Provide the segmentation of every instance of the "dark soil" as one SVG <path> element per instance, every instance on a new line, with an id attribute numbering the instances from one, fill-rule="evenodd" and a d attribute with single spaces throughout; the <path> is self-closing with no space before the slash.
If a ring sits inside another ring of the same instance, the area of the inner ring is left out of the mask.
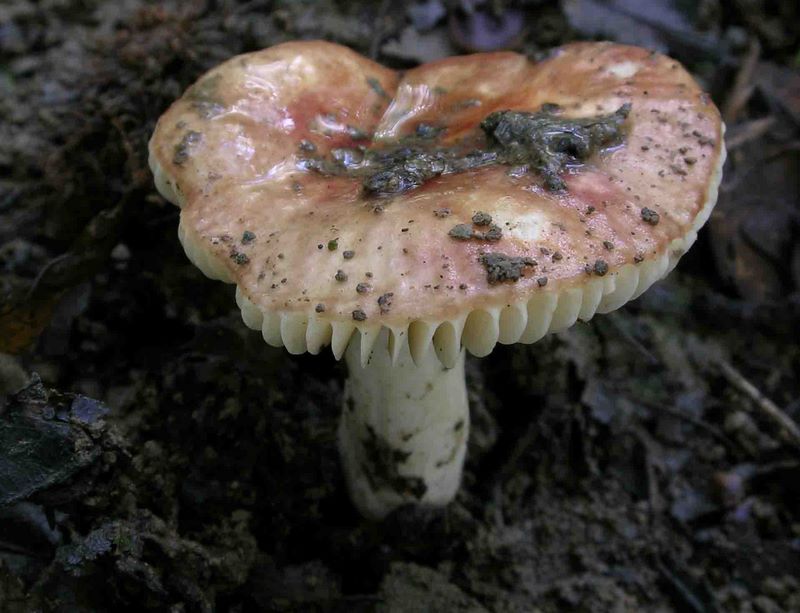
<path id="1" fill-rule="evenodd" d="M 635 2 L 379 2 L 227 1 L 146 3 L 141 0 L 5 0 L 0 12 L 0 611 L 560 611 L 800 611 L 800 240 L 800 10 L 794 0 L 679 3 L 666 0 Z M 293 357 L 267 346 L 241 323 L 230 287 L 206 279 L 188 262 L 176 238 L 177 210 L 157 196 L 146 163 L 146 142 L 159 115 L 201 72 L 232 55 L 296 38 L 330 38 L 400 69 L 463 50 L 511 47 L 533 55 L 550 46 L 581 38 L 606 38 L 649 45 L 681 59 L 710 92 L 726 116 L 730 156 L 717 210 L 696 244 L 671 276 L 627 307 L 530 346 L 499 347 L 490 358 L 467 361 L 473 429 L 464 483 L 456 502 L 442 512 L 399 510 L 379 525 L 359 518 L 348 501 L 334 443 L 345 368 L 328 355 Z"/>

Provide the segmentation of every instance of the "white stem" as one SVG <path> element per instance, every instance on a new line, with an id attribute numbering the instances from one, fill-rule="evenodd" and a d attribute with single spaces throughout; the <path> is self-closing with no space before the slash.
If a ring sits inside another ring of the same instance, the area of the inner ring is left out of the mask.
<path id="1" fill-rule="evenodd" d="M 464 350 L 453 368 L 444 368 L 431 348 L 418 365 L 413 363 L 406 343 L 394 366 L 387 348 L 387 333 L 384 329 L 365 367 L 361 365 L 360 341 L 353 339 L 345 355 L 350 374 L 345 386 L 344 404 L 339 430 L 340 452 L 344 471 L 353 502 L 363 515 L 380 520 L 400 505 L 444 506 L 452 500 L 459 487 L 469 431 L 469 413 L 464 374 Z"/>

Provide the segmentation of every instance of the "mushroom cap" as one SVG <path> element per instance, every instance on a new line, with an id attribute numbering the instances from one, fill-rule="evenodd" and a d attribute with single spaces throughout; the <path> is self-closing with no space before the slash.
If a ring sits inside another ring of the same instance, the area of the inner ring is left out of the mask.
<path id="1" fill-rule="evenodd" d="M 676 60 L 640 48 L 607 43 L 579 43 L 560 47 L 538 63 L 516 53 L 490 53 L 447 58 L 399 74 L 338 45 L 318 41 L 288 43 L 233 58 L 208 72 L 162 115 L 150 142 L 150 163 L 160 193 L 181 208 L 179 235 L 189 257 L 206 275 L 237 284 L 237 299 L 247 325 L 262 330 L 266 341 L 295 353 L 316 352 L 329 343 L 339 358 L 356 328 L 361 332 L 364 359 L 383 326 L 389 329 L 391 352 L 408 339 L 413 357 L 421 356 L 432 342 L 444 364 L 453 364 L 462 344 L 476 355 L 487 355 L 496 343 L 533 342 L 547 333 L 620 307 L 666 274 L 692 244 L 715 204 L 724 159 L 723 126 L 717 108 Z M 432 178 L 415 189 L 382 197 L 366 195 L 360 177 L 323 175 L 302 165 L 308 149 L 323 157 L 338 148 L 391 143 L 413 134 L 420 124 L 443 129 L 435 142 L 450 147 L 481 132 L 478 124 L 493 111 L 535 111 L 547 103 L 558 105 L 566 118 L 596 117 L 630 104 L 624 143 L 593 154 L 580 165 L 563 171 L 566 190 L 549 191 L 534 172 L 514 173 L 505 165 L 491 165 Z M 448 234 L 456 224 L 469 224 L 477 212 L 487 213 L 502 231 L 500 241 L 458 240 Z M 535 265 L 522 265 L 515 280 L 500 281 L 487 275 L 486 254 L 537 260 Z"/>

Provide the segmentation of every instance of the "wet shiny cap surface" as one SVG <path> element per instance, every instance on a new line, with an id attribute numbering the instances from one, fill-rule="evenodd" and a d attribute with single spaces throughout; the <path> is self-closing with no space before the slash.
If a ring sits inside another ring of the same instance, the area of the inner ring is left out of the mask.
<path id="1" fill-rule="evenodd" d="M 608 282 L 625 267 L 664 259 L 671 248 L 704 222 L 722 156 L 722 125 L 718 111 L 686 71 L 673 59 L 638 48 L 607 43 L 582 43 L 559 48 L 539 63 L 514 53 L 490 53 L 449 58 L 398 74 L 338 45 L 322 42 L 296 42 L 233 58 L 203 76 L 162 116 L 150 144 L 151 162 L 161 194 L 181 207 L 181 235 L 189 253 L 207 273 L 237 283 L 241 297 L 263 312 L 289 314 L 365 326 L 403 327 L 416 320 L 439 321 L 462 318 L 479 309 L 498 309 L 596 283 L 600 293 L 613 291 Z M 493 143 L 481 123 L 494 112 L 550 113 L 561 120 L 607 116 L 625 106 L 622 139 L 558 170 L 564 189 L 553 189 L 534 168 L 506 163 L 477 164 L 470 168 L 430 175 L 411 189 L 379 194 L 366 190 L 363 172 L 323 173 L 307 160 L 330 161 L 410 143 L 424 151 L 490 152 Z"/>

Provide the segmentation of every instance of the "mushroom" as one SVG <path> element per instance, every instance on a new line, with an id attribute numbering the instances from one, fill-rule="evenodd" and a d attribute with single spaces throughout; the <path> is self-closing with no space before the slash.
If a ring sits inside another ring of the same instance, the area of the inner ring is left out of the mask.
<path id="1" fill-rule="evenodd" d="M 545 335 L 618 308 L 667 274 L 693 242 L 715 203 L 725 154 L 719 111 L 677 61 L 639 48 L 606 43 L 565 45 L 537 63 L 516 53 L 492 53 L 449 58 L 398 74 L 340 46 L 323 42 L 291 42 L 231 59 L 206 74 L 162 115 L 150 143 L 150 163 L 159 192 L 181 208 L 179 236 L 189 258 L 209 277 L 236 284 L 236 299 L 246 325 L 261 332 L 266 342 L 295 354 L 331 346 L 335 358 L 345 357 L 349 371 L 339 432 L 343 468 L 354 504 L 366 516 L 379 519 L 401 504 L 445 506 L 458 491 L 469 430 L 469 413 L 464 377 L 465 351 L 486 357 L 497 343 L 533 343 Z"/>

